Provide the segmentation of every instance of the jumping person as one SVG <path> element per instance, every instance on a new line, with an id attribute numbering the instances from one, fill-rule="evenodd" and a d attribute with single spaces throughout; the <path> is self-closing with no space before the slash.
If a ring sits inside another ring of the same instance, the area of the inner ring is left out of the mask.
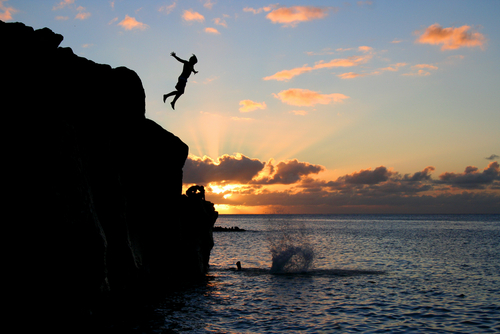
<path id="1" fill-rule="evenodd" d="M 172 109 L 176 110 L 175 109 L 175 104 L 179 97 L 184 93 L 187 80 L 192 72 L 195 74 L 199 72 L 194 70 L 194 66 L 197 62 L 197 58 L 194 54 L 190 57 L 189 61 L 184 60 L 176 56 L 175 52 L 171 52 L 171 54 L 175 59 L 184 64 L 182 72 L 178 79 L 178 81 L 175 87 L 176 90 L 169 93 L 163 95 L 163 99 L 164 103 L 169 96 L 176 95 L 171 103 Z"/>

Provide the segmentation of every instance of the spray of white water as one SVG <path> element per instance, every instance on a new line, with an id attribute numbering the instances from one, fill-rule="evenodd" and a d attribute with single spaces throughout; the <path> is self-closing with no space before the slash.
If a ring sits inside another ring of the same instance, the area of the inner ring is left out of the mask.
<path id="1" fill-rule="evenodd" d="M 312 246 L 308 239 L 303 225 L 293 224 L 282 221 L 278 222 L 273 222 L 272 226 L 272 230 L 268 239 L 270 250 L 272 257 L 272 262 L 271 273 L 299 273 L 306 272 L 312 267 L 314 259 L 314 251 Z"/>

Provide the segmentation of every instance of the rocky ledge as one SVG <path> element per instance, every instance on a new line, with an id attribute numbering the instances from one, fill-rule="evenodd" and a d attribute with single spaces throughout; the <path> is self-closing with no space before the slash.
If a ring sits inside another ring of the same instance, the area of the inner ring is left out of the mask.
<path id="1" fill-rule="evenodd" d="M 139 298 L 176 287 L 183 282 L 196 280 L 205 275 L 213 243 L 212 229 L 217 217 L 213 204 L 198 197 L 182 195 L 182 171 L 189 149 L 179 138 L 145 117 L 145 93 L 140 79 L 134 71 L 124 67 L 113 68 L 75 55 L 70 48 L 59 47 L 63 37 L 46 28 L 37 30 L 20 23 L 5 23 L 0 21 L 2 80 L 2 109 L 4 116 L 4 132 L 9 137 L 4 142 L 8 200 L 6 207 L 11 216 L 5 222 L 9 227 L 5 235 L 9 251 L 7 265 L 14 301 L 12 307 L 21 313 L 29 307 L 31 314 L 26 317 L 55 323 L 75 321 L 122 302 L 132 303 Z"/>

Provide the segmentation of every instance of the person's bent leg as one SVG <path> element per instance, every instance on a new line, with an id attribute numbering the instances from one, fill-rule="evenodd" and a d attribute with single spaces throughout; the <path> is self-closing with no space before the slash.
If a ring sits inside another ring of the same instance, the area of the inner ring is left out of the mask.
<path id="1" fill-rule="evenodd" d="M 176 91 L 172 91 L 172 92 L 168 94 L 164 94 L 163 96 L 163 100 L 165 104 L 166 99 L 171 96 L 176 94 L 178 92 Z"/>
<path id="2" fill-rule="evenodd" d="M 175 96 L 172 102 L 171 103 L 172 109 L 176 110 L 175 109 L 175 104 L 178 99 L 178 98 L 183 94 L 178 92 Z"/>

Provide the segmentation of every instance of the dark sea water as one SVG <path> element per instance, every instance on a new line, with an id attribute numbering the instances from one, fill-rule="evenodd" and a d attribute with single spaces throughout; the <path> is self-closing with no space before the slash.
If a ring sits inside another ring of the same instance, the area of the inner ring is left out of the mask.
<path id="1" fill-rule="evenodd" d="M 136 333 L 406 333 L 500 333 L 500 215 L 223 215 L 218 219 L 217 226 L 238 226 L 247 232 L 214 232 L 215 245 L 211 257 L 211 268 L 205 283 L 172 294 L 159 304 L 147 322 L 130 330 Z M 236 272 L 236 261 L 241 261 L 243 269 Z"/>

